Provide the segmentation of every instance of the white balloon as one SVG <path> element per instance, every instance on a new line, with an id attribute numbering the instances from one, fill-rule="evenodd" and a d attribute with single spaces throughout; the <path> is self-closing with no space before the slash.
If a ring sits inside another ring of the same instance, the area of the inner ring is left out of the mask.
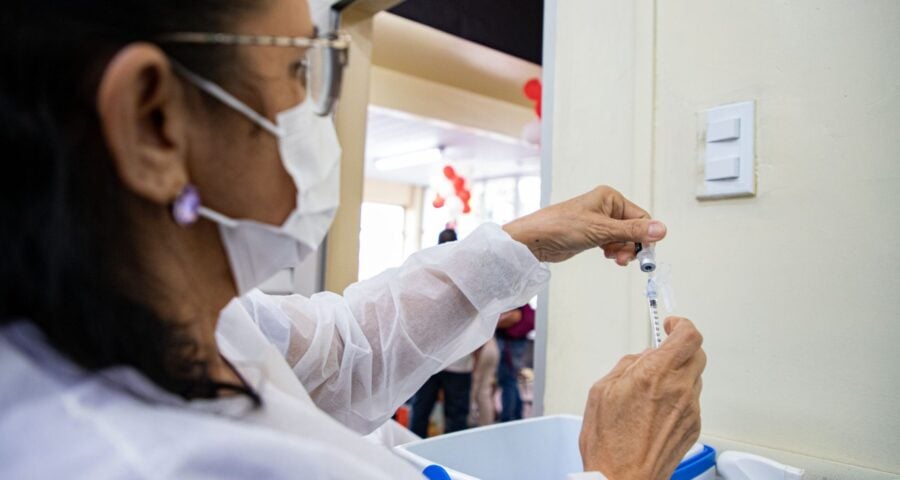
<path id="1" fill-rule="evenodd" d="M 541 124 L 540 119 L 535 119 L 525 125 L 522 129 L 521 138 L 525 141 L 531 144 L 536 145 L 540 145 L 541 141 Z"/>

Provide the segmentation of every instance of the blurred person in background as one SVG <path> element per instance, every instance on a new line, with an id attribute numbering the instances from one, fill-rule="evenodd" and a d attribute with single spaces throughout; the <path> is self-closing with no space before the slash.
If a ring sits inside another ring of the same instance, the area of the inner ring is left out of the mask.
<path id="1" fill-rule="evenodd" d="M 534 329 L 535 311 L 528 303 L 516 309 L 505 313 L 501 316 L 496 333 L 496 337 L 499 353 L 499 363 L 497 371 L 498 386 L 501 390 L 501 404 L 500 421 L 504 422 L 521 419 L 523 415 L 523 404 L 519 384 L 519 376 L 524 366 L 525 354 L 528 347 L 528 334 Z"/>
<path id="2" fill-rule="evenodd" d="M 483 426 L 493 424 L 496 418 L 496 414 L 493 397 L 499 358 L 499 353 L 496 341 L 493 337 L 473 354 L 475 361 L 472 376 L 472 390 L 470 402 L 470 410 L 468 424 L 472 426 Z M 503 317 L 501 314 L 501 323 Z"/>

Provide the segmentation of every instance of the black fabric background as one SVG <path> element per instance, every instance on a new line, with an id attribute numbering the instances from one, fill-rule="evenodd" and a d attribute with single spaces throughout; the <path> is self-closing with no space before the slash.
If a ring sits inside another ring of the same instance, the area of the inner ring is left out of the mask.
<path id="1" fill-rule="evenodd" d="M 389 10 L 395 14 L 419 22 L 437 29 L 532 62 L 541 65 L 543 14 L 543 0 L 408 0 Z"/>

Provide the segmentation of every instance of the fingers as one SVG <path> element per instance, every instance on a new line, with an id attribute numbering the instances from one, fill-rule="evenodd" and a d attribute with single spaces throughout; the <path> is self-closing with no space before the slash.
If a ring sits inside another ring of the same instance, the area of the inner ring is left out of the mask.
<path id="1" fill-rule="evenodd" d="M 613 242 L 643 242 L 652 243 L 663 239 L 666 234 L 666 226 L 657 220 L 652 220 L 648 212 L 639 207 L 625 197 L 615 189 L 603 186 L 582 197 L 594 205 L 591 210 L 601 214 L 603 218 L 601 222 L 606 237 L 597 243 L 598 246 Z"/>
<path id="2" fill-rule="evenodd" d="M 701 348 L 696 351 L 696 353 L 682 366 L 687 376 L 698 378 L 700 377 L 705 369 L 707 362 L 707 357 L 705 351 Z"/>
<path id="3" fill-rule="evenodd" d="M 615 259 L 617 254 L 621 249 L 625 247 L 626 243 L 622 242 L 612 242 L 602 245 L 601 248 L 603 249 L 605 257 L 609 259 Z"/>
<path id="4" fill-rule="evenodd" d="M 607 258 L 615 259 L 618 264 L 624 266 L 635 258 L 634 243 L 655 243 L 666 237 L 667 229 L 663 223 L 650 217 L 649 213 L 636 205 L 614 189 L 606 186 L 602 186 L 579 198 L 590 211 L 597 215 L 593 223 L 595 228 L 592 240 L 598 246 L 602 247 Z"/>
<path id="5" fill-rule="evenodd" d="M 703 341 L 703 337 L 690 320 L 680 317 L 668 317 L 665 322 L 665 326 L 668 336 L 658 350 L 659 353 L 669 358 L 671 368 L 679 368 L 686 364 L 700 350 Z M 704 353 L 703 364 L 705 368 L 705 355 Z"/>
<path id="6" fill-rule="evenodd" d="M 674 316 L 670 316 L 665 319 L 664 323 L 664 327 L 667 335 L 671 336 L 676 328 L 690 328 L 696 330 L 696 328 L 693 324 L 689 319 L 682 317 Z"/>
<path id="7" fill-rule="evenodd" d="M 605 228 L 607 237 L 603 239 L 603 244 L 615 242 L 631 242 L 633 247 L 633 243 L 654 243 L 660 241 L 665 237 L 667 230 L 665 225 L 658 220 L 643 219 L 637 219 L 619 220 L 607 217 L 605 220 L 606 224 Z"/>
<path id="8" fill-rule="evenodd" d="M 605 213 L 612 218 L 624 220 L 633 219 L 650 219 L 649 213 L 636 205 L 628 199 L 620 192 L 613 188 L 608 186 L 600 186 L 586 196 L 593 202 L 599 201 L 600 204 L 604 206 Z"/>
<path id="9" fill-rule="evenodd" d="M 621 266 L 627 266 L 630 262 L 636 258 L 635 250 L 633 243 L 629 242 L 630 243 L 626 243 L 626 247 L 620 250 L 616 255 L 615 259 L 617 264 Z"/>
<path id="10" fill-rule="evenodd" d="M 635 250 L 635 244 L 632 242 L 612 242 L 602 246 L 606 258 L 615 260 L 618 265 L 622 266 L 626 266 L 636 257 Z"/>
<path id="11" fill-rule="evenodd" d="M 650 219 L 651 217 L 648 212 L 647 212 L 623 196 L 624 206 L 623 215 L 622 219 Z"/>

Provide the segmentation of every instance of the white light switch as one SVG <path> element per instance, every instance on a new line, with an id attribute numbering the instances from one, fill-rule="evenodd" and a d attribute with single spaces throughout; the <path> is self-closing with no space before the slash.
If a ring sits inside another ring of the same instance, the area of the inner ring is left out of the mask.
<path id="1" fill-rule="evenodd" d="M 740 174 L 740 159 L 737 157 L 729 157 L 720 159 L 712 160 L 707 162 L 706 169 L 705 180 L 710 181 L 729 180 L 739 178 Z"/>
<path id="2" fill-rule="evenodd" d="M 755 195 L 756 183 L 754 163 L 754 122 L 755 108 L 754 103 L 750 101 L 721 106 L 706 111 L 706 125 L 704 159 L 704 175 L 700 178 L 701 184 L 698 189 L 697 198 L 704 199 L 726 198 Z"/>
<path id="3" fill-rule="evenodd" d="M 732 140 L 736 139 L 740 137 L 740 119 L 734 118 L 708 124 L 706 139 L 707 142 L 716 142 Z"/>

